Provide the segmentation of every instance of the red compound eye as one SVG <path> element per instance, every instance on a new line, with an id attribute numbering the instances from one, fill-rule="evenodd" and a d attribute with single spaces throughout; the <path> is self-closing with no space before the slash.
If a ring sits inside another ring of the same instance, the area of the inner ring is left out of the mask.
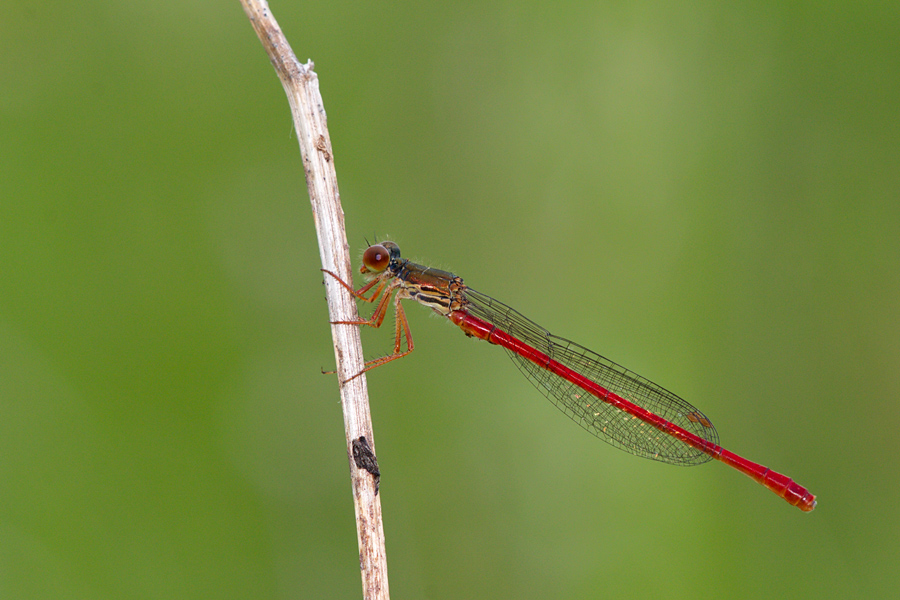
<path id="1" fill-rule="evenodd" d="M 362 260 L 364 265 L 369 271 L 378 272 L 384 271 L 390 263 L 390 253 L 383 245 L 372 245 L 364 252 Z"/>

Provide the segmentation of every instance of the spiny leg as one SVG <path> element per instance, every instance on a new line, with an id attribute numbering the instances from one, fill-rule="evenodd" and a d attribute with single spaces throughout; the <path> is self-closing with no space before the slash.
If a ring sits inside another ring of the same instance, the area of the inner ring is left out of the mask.
<path id="1" fill-rule="evenodd" d="M 395 281 L 388 284 L 384 280 L 376 278 L 358 290 L 354 290 L 351 286 L 334 273 L 325 269 L 321 270 L 330 275 L 356 298 L 370 303 L 381 297 L 379 302 L 370 318 L 350 321 L 332 321 L 331 324 L 368 325 L 374 328 L 379 328 L 383 323 L 391 297 L 399 286 L 401 282 Z M 392 354 L 374 359 L 364 363 L 364 369 L 343 382 L 345 383 L 372 369 L 407 355 L 414 349 L 408 322 L 401 304 L 403 296 L 399 293 L 394 297 L 395 315 L 395 340 L 394 349 Z M 407 342 L 407 351 L 401 351 L 402 345 L 402 339 L 405 334 Z M 368 297 L 364 294 L 377 285 L 376 289 Z"/>
<path id="2" fill-rule="evenodd" d="M 358 290 L 355 290 L 334 273 L 328 270 L 322 269 L 322 271 L 332 276 L 346 289 L 356 298 L 370 303 L 381 297 L 380 301 L 372 315 L 369 319 L 350 320 L 342 321 L 332 321 L 331 324 L 368 325 L 378 329 L 383 322 L 387 309 L 387 305 L 394 290 L 397 286 L 393 282 L 389 285 L 382 279 L 374 279 L 366 285 Z M 378 285 L 370 297 L 366 297 L 365 293 L 378 283 Z"/>
<path id="3" fill-rule="evenodd" d="M 340 284 L 351 293 L 354 297 L 371 303 L 378 297 L 384 288 L 385 284 L 384 280 L 380 278 L 376 278 L 365 285 L 358 290 L 354 290 L 352 286 L 339 277 L 338 275 L 327 269 L 321 269 L 321 271 L 330 275 Z M 365 293 L 377 284 L 380 284 L 370 297 L 365 297 Z"/>
<path id="4" fill-rule="evenodd" d="M 414 345 L 411 335 L 406 316 L 401 304 L 402 297 L 398 293 L 395 297 L 394 303 L 395 307 L 395 341 L 394 350 L 392 354 L 380 357 L 366 362 L 363 370 L 341 383 L 346 383 L 352 380 L 370 370 L 388 363 L 394 360 L 404 357 L 413 351 Z M 402 338 L 405 334 L 407 349 L 401 352 L 402 342 Z M 381 320 L 377 325 L 372 325 L 376 327 L 381 325 Z M 383 313 L 380 318 L 383 322 L 384 315 Z M 384 297 L 389 298 L 391 294 L 388 294 Z"/>

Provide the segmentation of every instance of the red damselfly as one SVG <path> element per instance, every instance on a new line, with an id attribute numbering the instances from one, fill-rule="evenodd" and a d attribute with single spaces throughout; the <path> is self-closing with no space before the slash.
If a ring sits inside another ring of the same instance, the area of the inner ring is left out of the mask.
<path id="1" fill-rule="evenodd" d="M 369 361 L 359 374 L 409 354 L 414 346 L 401 300 L 412 299 L 447 317 L 468 335 L 504 347 L 518 367 L 535 386 L 563 412 L 582 427 L 599 438 L 631 454 L 675 465 L 695 465 L 716 459 L 742 472 L 801 510 L 810 511 L 816 507 L 815 496 L 788 477 L 722 448 L 718 443 L 718 435 L 709 418 L 683 399 L 654 383 L 580 345 L 554 335 L 506 305 L 465 285 L 462 279 L 452 273 L 419 265 L 402 258 L 399 247 L 393 242 L 386 241 L 371 246 L 364 252 L 361 273 L 371 280 L 357 291 L 330 271 L 325 270 L 358 299 L 378 303 L 371 318 L 357 321 L 338 321 L 337 324 L 381 326 L 392 298 L 396 316 L 394 349 L 392 354 Z"/>

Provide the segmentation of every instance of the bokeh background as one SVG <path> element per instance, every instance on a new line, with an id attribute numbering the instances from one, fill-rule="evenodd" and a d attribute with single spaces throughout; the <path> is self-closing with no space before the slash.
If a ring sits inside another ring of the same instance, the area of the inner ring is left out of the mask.
<path id="1" fill-rule="evenodd" d="M 887 598 L 900 590 L 900 469 L 900 54 L 896 3 L 547 2 L 274 2 L 270 5 L 301 60 L 314 59 L 327 111 L 350 242 L 360 252 L 372 238 L 396 240 L 408 257 L 452 271 L 537 321 L 672 389 L 711 415 L 727 448 L 795 477 L 820 497 L 818 510 L 806 515 L 719 463 L 686 470 L 641 460 L 607 446 L 575 426 L 533 389 L 500 349 L 472 340 L 415 305 L 408 308 L 417 348 L 413 355 L 369 375 L 392 591 L 395 598 Z M 360 593 L 355 529 L 336 380 L 319 372 L 334 363 L 317 247 L 297 145 L 284 93 L 238 2 L 4 2 L 0 12 L 0 590 L 2 598 L 358 598 Z M 366 352 L 373 358 L 391 349 L 391 332 L 365 331 Z"/>

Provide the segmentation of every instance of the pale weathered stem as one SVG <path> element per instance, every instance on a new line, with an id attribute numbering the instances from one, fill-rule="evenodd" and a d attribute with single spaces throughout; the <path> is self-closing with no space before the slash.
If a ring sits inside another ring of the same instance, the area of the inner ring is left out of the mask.
<path id="1" fill-rule="evenodd" d="M 352 281 L 349 253 L 334 166 L 334 159 L 322 100 L 312 62 L 300 64 L 264 0 L 240 0 L 282 83 L 289 101 L 305 170 L 323 268 L 338 274 L 346 281 Z M 332 325 L 337 371 L 341 397 L 356 516 L 364 598 L 374 600 L 389 599 L 381 507 L 374 467 L 374 446 L 365 375 L 350 379 L 362 370 L 364 363 L 358 327 L 343 325 Z M 325 288 L 331 322 L 359 320 L 354 298 L 333 278 L 325 276 Z M 357 456 L 354 461 L 354 446 Z"/>

